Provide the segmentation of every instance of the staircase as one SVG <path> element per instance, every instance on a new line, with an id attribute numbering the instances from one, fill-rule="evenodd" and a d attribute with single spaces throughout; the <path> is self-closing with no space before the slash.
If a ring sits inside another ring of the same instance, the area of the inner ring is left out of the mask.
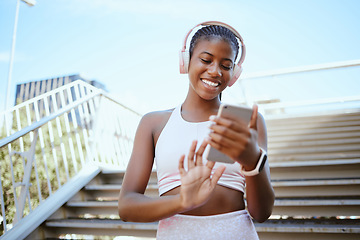
<path id="1" fill-rule="evenodd" d="M 276 198 L 273 214 L 269 220 L 264 223 L 255 223 L 260 239 L 265 240 L 275 239 L 279 240 L 322 239 L 360 239 L 360 110 L 350 112 L 340 112 L 303 116 L 275 118 L 266 120 L 268 129 L 268 150 L 270 162 L 272 184 L 275 190 Z M 41 225 L 38 229 L 28 236 L 28 239 L 68 237 L 81 239 L 86 238 L 90 235 L 96 235 L 98 239 L 108 236 L 124 236 L 155 237 L 157 223 L 135 223 L 123 222 L 118 218 L 117 201 L 124 173 L 123 171 L 103 170 Z M 156 174 L 152 173 L 146 193 L 150 196 L 157 196 Z"/>
<path id="2" fill-rule="evenodd" d="M 125 223 L 119 219 L 117 207 L 118 205 L 118 197 L 124 173 L 123 171 L 104 170 L 73 197 L 45 222 L 36 231 L 29 239 L 35 239 L 39 236 L 44 236 L 47 238 L 56 238 L 70 233 L 77 234 L 79 239 L 86 238 L 86 235 L 95 235 L 100 238 L 106 236 L 129 236 L 150 237 L 155 238 L 157 226 L 157 223 Z M 148 187 L 145 193 L 148 196 L 158 197 L 158 193 L 156 173 L 154 172 L 151 176 Z"/>
<path id="3" fill-rule="evenodd" d="M 360 239 L 360 111 L 351 112 L 325 113 L 300 117 L 287 117 L 280 119 L 268 119 L 267 123 L 269 144 L 268 144 L 271 172 L 272 184 L 275 190 L 276 198 L 272 217 L 264 223 L 255 225 L 261 239 Z"/>

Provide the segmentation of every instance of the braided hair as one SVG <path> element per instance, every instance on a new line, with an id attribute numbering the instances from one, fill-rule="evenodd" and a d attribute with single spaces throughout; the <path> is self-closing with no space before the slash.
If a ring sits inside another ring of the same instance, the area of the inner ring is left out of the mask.
<path id="1" fill-rule="evenodd" d="M 235 35 L 232 31 L 225 27 L 217 25 L 209 25 L 198 30 L 193 36 L 190 43 L 189 51 L 190 55 L 190 60 L 195 47 L 198 42 L 203 39 L 208 40 L 215 37 L 221 38 L 221 39 L 230 43 L 232 47 L 236 52 L 235 57 L 236 60 L 239 52 L 239 44 L 237 39 Z"/>

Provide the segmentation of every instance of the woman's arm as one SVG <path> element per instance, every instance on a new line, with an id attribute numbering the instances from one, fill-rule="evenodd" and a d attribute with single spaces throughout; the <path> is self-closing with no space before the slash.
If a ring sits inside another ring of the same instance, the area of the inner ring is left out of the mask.
<path id="1" fill-rule="evenodd" d="M 269 164 L 269 161 L 267 160 L 263 169 L 258 175 L 252 176 L 246 176 L 246 195 L 247 207 L 249 212 L 253 218 L 259 222 L 264 222 L 270 217 L 274 203 L 275 196 L 274 191 L 271 184 Z M 267 138 L 265 121 L 261 115 L 257 116 L 257 121 L 250 123 L 250 128 L 256 130 L 258 134 L 258 145 L 266 151 L 267 151 Z M 248 166 L 246 170 L 250 170 L 254 169 L 260 157 L 257 157 L 253 163 L 255 162 L 255 165 Z"/>
<path id="2" fill-rule="evenodd" d="M 171 216 L 182 211 L 179 196 L 173 196 L 157 198 L 151 198 L 144 195 L 153 166 L 154 150 L 153 131 L 155 124 L 159 124 L 159 116 L 153 113 L 151 113 L 144 116 L 140 122 L 135 137 L 134 144 L 132 153 L 124 178 L 119 197 L 118 206 L 119 215 L 123 221 L 144 222 L 150 222 Z"/>
<path id="3" fill-rule="evenodd" d="M 217 117 L 211 117 L 215 124 L 211 126 L 212 131 L 209 141 L 211 145 L 229 156 L 235 161 L 239 162 L 248 171 L 253 170 L 257 164 L 261 153 L 259 147 L 260 147 L 267 151 L 267 138 L 265 122 L 261 115 L 258 116 L 257 107 L 254 107 L 252 116 L 249 125 L 238 119 L 233 119 Z M 262 222 L 269 218 L 272 212 L 275 197 L 273 189 L 271 185 L 270 176 L 270 172 L 268 163 L 267 161 L 263 169 L 258 175 L 246 177 L 246 195 L 247 205 L 249 212 L 254 219 L 259 222 Z"/>

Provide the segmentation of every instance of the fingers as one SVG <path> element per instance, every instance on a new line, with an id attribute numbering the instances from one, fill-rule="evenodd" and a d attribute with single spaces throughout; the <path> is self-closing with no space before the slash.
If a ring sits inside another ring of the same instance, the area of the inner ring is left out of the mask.
<path id="1" fill-rule="evenodd" d="M 178 168 L 181 176 L 182 176 L 186 174 L 186 172 L 184 168 L 184 163 L 185 155 L 182 155 L 179 160 L 179 164 Z"/>
<path id="2" fill-rule="evenodd" d="M 224 172 L 226 167 L 223 165 L 222 165 L 217 168 L 212 176 L 211 181 L 211 183 L 213 186 L 217 184 L 218 181 Z"/>
<path id="3" fill-rule="evenodd" d="M 194 140 L 190 148 L 188 156 L 188 168 L 190 169 L 195 167 L 196 166 L 202 166 L 203 164 L 203 157 L 202 157 L 208 143 L 206 140 L 204 140 L 197 151 L 196 150 L 197 142 L 198 141 Z"/>
<path id="4" fill-rule="evenodd" d="M 240 132 L 247 128 L 247 126 L 245 122 L 241 119 L 231 119 L 220 117 L 215 116 L 211 116 L 210 119 L 211 121 L 215 123 L 211 127 L 222 127 L 222 130 L 225 130 L 230 129 L 234 131 L 235 132 Z M 243 124 L 238 124 L 235 122 L 240 122 Z M 221 130 L 220 128 L 219 129 Z"/>
<path id="5" fill-rule="evenodd" d="M 221 125 L 213 124 L 215 125 L 210 126 L 211 131 L 212 130 L 209 134 L 209 135 L 213 141 L 214 140 L 218 142 L 222 142 L 227 140 L 230 141 L 235 141 L 240 138 L 241 138 L 243 134 L 248 135 L 248 127 L 246 126 L 240 127 L 238 128 L 242 130 L 234 131 L 234 130 Z M 228 143 L 223 143 L 226 144 Z"/>
<path id="6" fill-rule="evenodd" d="M 188 169 L 194 168 L 195 166 L 194 158 L 197 144 L 197 140 L 193 141 L 189 151 L 188 158 Z"/>
<path id="7" fill-rule="evenodd" d="M 241 146 L 246 145 L 247 141 L 250 136 L 250 134 L 248 126 L 244 124 L 240 124 L 236 125 L 237 131 L 234 130 L 234 128 L 229 128 L 223 125 L 218 125 L 226 122 L 229 120 L 219 119 L 218 123 L 214 124 L 209 128 L 212 130 L 209 134 L 209 144 L 213 147 L 224 153 L 229 154 L 233 149 L 237 149 Z"/>
<path id="8" fill-rule="evenodd" d="M 215 123 L 210 126 L 211 132 L 209 135 L 211 139 L 209 143 L 213 146 L 214 143 L 225 146 L 230 146 L 239 143 L 242 139 L 246 139 L 250 137 L 250 133 L 249 128 L 253 129 L 257 132 L 257 127 L 258 109 L 257 105 L 254 105 L 250 121 L 247 125 L 242 119 L 231 119 L 214 116 L 210 116 L 210 120 Z"/>
<path id="9" fill-rule="evenodd" d="M 213 169 L 213 168 L 215 164 L 215 162 L 213 161 L 207 161 L 206 166 L 207 168 L 212 169 Z"/>
<path id="10" fill-rule="evenodd" d="M 226 117 L 226 118 L 213 115 L 208 118 L 212 121 L 218 125 L 234 130 L 236 132 L 240 132 L 246 127 L 250 126 L 249 127 L 254 129 L 257 130 L 258 107 L 256 104 L 255 104 L 253 107 L 252 115 L 249 123 L 248 126 L 246 122 L 240 118 L 236 118 L 229 116 Z"/>
<path id="11" fill-rule="evenodd" d="M 211 185 L 214 186 L 215 186 L 224 172 L 226 168 L 224 165 L 219 165 L 221 166 L 217 167 L 211 178 Z M 206 166 L 208 168 L 212 171 L 215 165 L 215 162 L 211 161 L 207 161 Z"/>
<path id="12" fill-rule="evenodd" d="M 200 166 L 204 165 L 203 164 L 203 157 L 202 157 L 208 143 L 206 140 L 204 140 L 196 153 L 195 165 Z"/>
<path id="13" fill-rule="evenodd" d="M 249 125 L 250 128 L 257 130 L 257 125 L 258 111 L 258 107 L 259 106 L 255 105 L 253 106 L 253 110 L 251 118 Z"/>

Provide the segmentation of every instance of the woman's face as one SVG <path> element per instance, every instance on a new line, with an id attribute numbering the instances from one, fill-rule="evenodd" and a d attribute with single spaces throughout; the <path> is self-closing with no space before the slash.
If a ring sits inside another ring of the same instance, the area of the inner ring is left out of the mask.
<path id="1" fill-rule="evenodd" d="M 199 40 L 194 49 L 190 60 L 189 69 L 189 74 L 190 84 L 193 90 L 202 98 L 206 100 L 211 100 L 217 97 L 227 86 L 233 73 L 235 58 L 235 52 L 229 43 L 219 38 L 214 37 L 212 38 Z"/>

